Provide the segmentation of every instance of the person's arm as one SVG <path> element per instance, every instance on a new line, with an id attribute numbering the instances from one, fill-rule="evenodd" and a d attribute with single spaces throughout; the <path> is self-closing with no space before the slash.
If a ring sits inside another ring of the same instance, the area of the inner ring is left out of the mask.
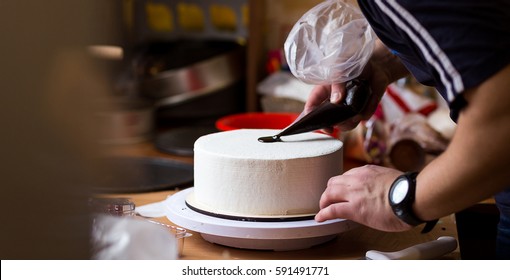
<path id="1" fill-rule="evenodd" d="M 422 170 L 417 179 L 417 189 L 414 209 L 417 216 L 425 220 L 430 220 L 456 212 L 487 198 L 510 186 L 510 64 L 502 70 L 477 87 L 466 91 L 464 95 L 469 104 L 461 113 L 458 120 L 458 125 L 454 136 L 446 151 Z"/>
<path id="2" fill-rule="evenodd" d="M 433 220 L 462 210 L 497 193 L 510 185 L 510 144 L 510 65 L 477 87 L 469 90 L 464 93 L 469 105 L 461 113 L 455 135 L 445 152 L 426 166 L 417 177 L 416 197 L 413 207 L 416 216 L 423 220 Z M 385 231 L 402 231 L 412 228 L 394 215 L 388 201 L 388 192 L 392 183 L 402 172 L 386 167 L 371 165 L 367 165 L 349 170 L 343 174 L 332 178 L 328 181 L 327 187 L 320 200 L 320 210 L 314 218 L 319 222 L 336 218 L 348 219 L 373 228 Z"/>

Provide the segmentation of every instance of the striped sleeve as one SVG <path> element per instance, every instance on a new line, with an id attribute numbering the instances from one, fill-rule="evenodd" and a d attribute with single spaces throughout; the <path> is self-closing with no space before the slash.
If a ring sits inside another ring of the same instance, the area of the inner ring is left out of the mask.
<path id="1" fill-rule="evenodd" d="M 423 1 L 409 0 L 358 0 L 360 7 L 378 36 L 398 56 L 419 82 L 436 87 L 446 100 L 452 105 L 464 90 L 478 85 L 510 63 L 510 0 L 481 1 L 477 0 L 452 1 L 436 0 Z"/>

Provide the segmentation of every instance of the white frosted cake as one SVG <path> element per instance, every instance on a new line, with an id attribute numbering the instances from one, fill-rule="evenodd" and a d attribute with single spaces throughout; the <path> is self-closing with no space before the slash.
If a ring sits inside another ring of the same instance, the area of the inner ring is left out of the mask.
<path id="1" fill-rule="evenodd" d="M 197 208 L 210 212 L 241 217 L 309 215 L 313 215 L 318 212 L 320 198 L 327 185 L 328 180 L 342 172 L 342 142 L 327 135 L 316 133 L 306 133 L 284 137 L 283 142 L 267 143 L 258 142 L 259 137 L 277 134 L 279 130 L 255 129 L 242 129 L 215 133 L 203 136 L 194 143 L 194 190 L 190 199 L 191 204 Z"/>

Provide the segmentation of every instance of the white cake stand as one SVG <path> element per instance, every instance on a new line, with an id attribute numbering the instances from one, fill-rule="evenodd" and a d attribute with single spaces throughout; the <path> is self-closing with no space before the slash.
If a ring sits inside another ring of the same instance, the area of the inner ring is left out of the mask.
<path id="1" fill-rule="evenodd" d="M 343 219 L 337 219 L 324 222 L 318 223 L 312 219 L 300 221 L 265 222 L 242 221 L 221 218 L 199 213 L 191 209 L 187 206 L 185 201 L 187 197 L 195 188 L 188 188 L 177 193 L 167 198 L 162 204 L 166 215 L 169 220 L 181 227 L 200 233 L 203 238 L 210 242 L 218 244 L 237 248 L 250 249 L 282 251 L 305 249 L 332 240 L 339 233 L 350 230 L 358 225 L 354 222 Z"/>

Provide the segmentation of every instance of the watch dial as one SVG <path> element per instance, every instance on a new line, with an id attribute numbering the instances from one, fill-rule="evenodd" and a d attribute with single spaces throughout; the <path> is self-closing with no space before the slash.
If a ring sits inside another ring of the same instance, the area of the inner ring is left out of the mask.
<path id="1" fill-rule="evenodd" d="M 394 204 L 397 204 L 402 202 L 406 196 L 408 192 L 409 188 L 409 184 L 407 180 L 399 180 L 393 189 L 392 193 L 391 198 Z"/>

